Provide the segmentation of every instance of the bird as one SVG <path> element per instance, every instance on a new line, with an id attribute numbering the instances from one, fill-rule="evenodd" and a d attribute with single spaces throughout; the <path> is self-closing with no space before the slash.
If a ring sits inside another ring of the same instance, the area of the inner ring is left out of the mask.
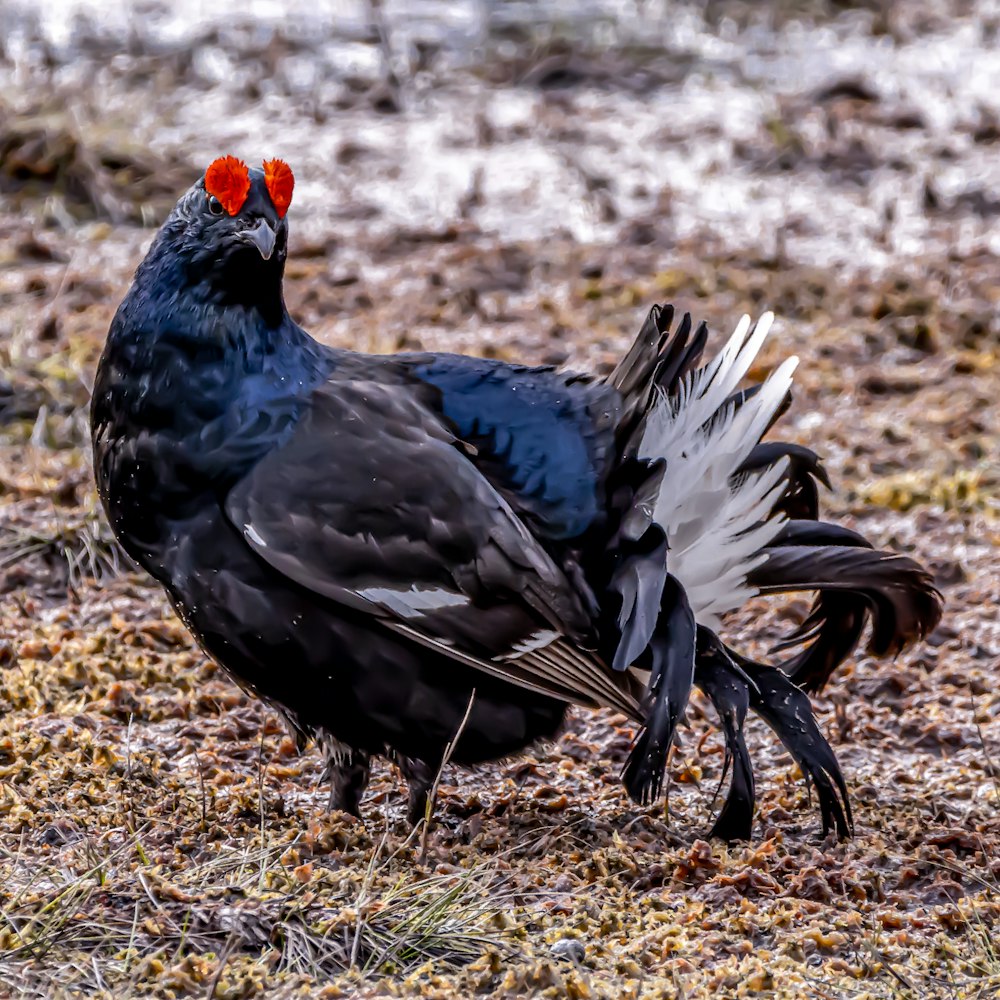
<path id="1" fill-rule="evenodd" d="M 816 452 L 769 436 L 790 402 L 794 357 L 752 385 L 746 379 L 772 327 L 772 315 L 742 319 L 720 351 L 706 360 L 708 329 L 670 306 L 652 306 L 630 348 L 607 376 L 446 353 L 369 354 L 322 345 L 291 318 L 282 295 L 294 174 L 279 158 L 252 168 L 232 155 L 219 157 L 179 200 L 153 241 L 110 325 L 93 388 L 91 422 L 95 479 L 108 522 L 126 552 L 164 588 L 177 614 L 208 657 L 284 717 L 301 748 L 313 739 L 322 751 L 332 808 L 359 816 L 373 758 L 389 758 L 407 780 L 410 823 L 430 818 L 429 794 L 442 761 L 468 767 L 515 755 L 560 734 L 570 705 L 618 711 L 637 731 L 620 778 L 629 797 L 645 806 L 661 797 L 670 749 L 696 686 L 718 712 L 729 786 L 710 833 L 726 840 L 750 839 L 758 792 L 743 729 L 751 711 L 766 721 L 817 792 L 823 834 L 852 835 L 849 788 L 809 701 L 871 629 L 867 648 L 875 656 L 894 656 L 936 627 L 943 603 L 926 568 L 906 555 L 877 550 L 857 532 L 819 519 L 819 489 L 830 481 Z M 768 663 L 740 654 L 729 620 L 751 597 L 798 591 L 816 592 L 812 610 L 780 648 L 796 650 Z"/>

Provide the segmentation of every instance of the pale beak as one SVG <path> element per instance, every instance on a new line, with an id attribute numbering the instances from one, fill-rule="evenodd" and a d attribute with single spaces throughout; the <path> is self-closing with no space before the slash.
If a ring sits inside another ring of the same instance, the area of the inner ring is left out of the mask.
<path id="1" fill-rule="evenodd" d="M 240 234 L 242 238 L 251 243 L 258 249 L 263 259 L 268 261 L 273 253 L 276 241 L 276 233 L 265 220 L 261 219 L 254 228 L 246 230 Z"/>

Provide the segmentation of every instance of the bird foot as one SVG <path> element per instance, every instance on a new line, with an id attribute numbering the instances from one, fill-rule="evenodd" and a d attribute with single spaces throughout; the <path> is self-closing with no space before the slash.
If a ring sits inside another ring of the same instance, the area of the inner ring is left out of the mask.
<path id="1" fill-rule="evenodd" d="M 430 822 L 433 805 L 429 797 L 435 774 L 425 762 L 406 757 L 398 757 L 397 764 L 409 786 L 407 821 L 414 828 L 422 819 Z"/>
<path id="2" fill-rule="evenodd" d="M 361 819 L 360 801 L 369 781 L 370 773 L 370 759 L 367 753 L 355 751 L 348 761 L 335 761 L 328 758 L 323 776 L 331 781 L 327 808 L 331 811 L 339 810 Z"/>

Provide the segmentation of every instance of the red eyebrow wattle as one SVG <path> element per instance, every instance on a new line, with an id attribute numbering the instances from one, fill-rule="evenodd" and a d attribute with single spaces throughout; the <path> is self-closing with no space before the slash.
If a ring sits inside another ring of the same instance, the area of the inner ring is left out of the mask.
<path id="1" fill-rule="evenodd" d="M 248 169 L 244 162 L 233 156 L 227 155 L 212 162 L 206 171 L 205 178 L 205 187 L 207 192 L 218 200 L 229 215 L 234 216 L 241 210 L 248 196 L 251 184 Z"/>
<path id="2" fill-rule="evenodd" d="M 278 159 L 263 161 L 266 187 L 279 217 L 284 218 L 291 201 L 294 184 L 294 177 L 291 169 L 285 161 Z"/>

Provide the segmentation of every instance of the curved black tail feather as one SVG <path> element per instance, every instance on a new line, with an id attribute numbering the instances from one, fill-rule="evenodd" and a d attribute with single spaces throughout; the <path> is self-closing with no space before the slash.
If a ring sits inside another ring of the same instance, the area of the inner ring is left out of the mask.
<path id="1" fill-rule="evenodd" d="M 669 751 L 677 725 L 684 715 L 693 681 L 696 650 L 696 627 L 693 613 L 683 589 L 673 576 L 668 574 L 664 588 L 659 620 L 647 651 L 651 669 L 647 690 L 648 707 L 645 724 L 634 744 L 622 772 L 622 781 L 630 797 L 639 804 L 648 805 L 660 795 Z"/>
<path id="2" fill-rule="evenodd" d="M 786 476 L 788 486 L 784 494 L 774 507 L 772 514 L 783 513 L 789 518 L 817 520 L 819 513 L 819 499 L 818 482 L 829 489 L 831 485 L 828 475 L 818 455 L 809 448 L 796 443 L 780 442 L 763 442 L 755 446 L 736 472 L 736 477 L 767 468 L 784 459 L 789 460 Z"/>
<path id="3" fill-rule="evenodd" d="M 817 725 L 808 696 L 779 669 L 747 659 L 727 647 L 728 653 L 753 681 L 755 685 L 749 689 L 750 707 L 766 721 L 801 768 L 810 786 L 815 787 L 819 801 L 824 836 L 835 828 L 841 839 L 853 835 L 853 818 L 846 784 L 834 752 Z"/>
<path id="4" fill-rule="evenodd" d="M 728 793 L 710 835 L 728 841 L 750 839 L 755 805 L 755 780 L 743 730 L 750 699 L 750 690 L 753 683 L 732 659 L 716 636 L 706 629 L 699 628 L 698 635 L 699 642 L 694 681 L 710 700 L 718 713 L 726 744 L 726 752 L 720 789 L 732 767 L 732 776 Z"/>
<path id="5" fill-rule="evenodd" d="M 941 597 L 926 570 L 908 557 L 871 549 L 863 538 L 850 530 L 818 522 L 790 522 L 767 552 L 769 558 L 748 575 L 748 581 L 763 593 L 815 590 L 819 592 L 809 616 L 778 648 L 810 642 L 804 650 L 781 665 L 791 679 L 809 693 L 821 690 L 836 667 L 854 650 L 868 617 L 873 627 L 868 649 L 875 656 L 897 655 L 905 646 L 931 632 L 941 617 Z"/>
<path id="6" fill-rule="evenodd" d="M 698 365 L 708 340 L 708 331 L 705 322 L 700 323 L 692 335 L 692 318 L 686 312 L 672 335 L 670 331 L 675 315 L 673 305 L 653 305 L 639 333 L 626 354 L 605 380 L 622 395 L 622 415 L 619 421 L 618 442 L 622 456 L 628 458 L 638 447 L 645 419 L 658 393 L 672 395 L 677 392 L 682 379 Z"/>

